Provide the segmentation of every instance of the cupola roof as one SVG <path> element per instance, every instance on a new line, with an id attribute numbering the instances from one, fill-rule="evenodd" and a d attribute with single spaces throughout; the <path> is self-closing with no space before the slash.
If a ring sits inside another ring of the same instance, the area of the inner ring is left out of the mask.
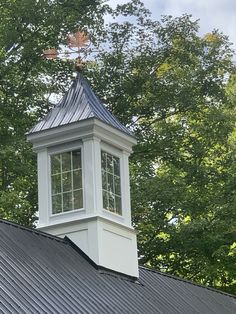
<path id="1" fill-rule="evenodd" d="M 30 134 L 66 125 L 88 119 L 95 118 L 125 133 L 129 135 L 133 136 L 132 132 L 126 127 L 120 123 L 102 103 L 100 99 L 94 93 L 88 83 L 79 72 L 73 83 L 67 92 L 62 98 L 57 105 L 50 110 L 48 114 L 31 129 L 28 134 Z"/>

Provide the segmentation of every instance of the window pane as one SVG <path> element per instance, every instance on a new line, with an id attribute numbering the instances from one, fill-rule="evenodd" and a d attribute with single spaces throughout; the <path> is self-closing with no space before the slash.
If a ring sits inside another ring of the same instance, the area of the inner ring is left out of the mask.
<path id="1" fill-rule="evenodd" d="M 81 150 L 75 150 L 77 151 L 67 152 L 51 156 L 51 168 L 52 202 L 52 213 L 54 214 L 69 211 L 83 207 L 83 199 L 82 180 L 81 157 Z"/>
<path id="2" fill-rule="evenodd" d="M 122 213 L 121 208 L 121 198 L 119 196 L 115 196 L 116 213 L 121 214 Z"/>
<path id="3" fill-rule="evenodd" d="M 120 182 L 120 177 L 116 176 L 114 176 L 115 185 L 115 189 L 114 193 L 118 195 L 121 195 Z"/>
<path id="4" fill-rule="evenodd" d="M 73 169 L 77 169 L 81 168 L 81 152 L 79 151 L 73 151 L 72 154 L 73 165 Z"/>
<path id="5" fill-rule="evenodd" d="M 62 172 L 63 172 L 71 170 L 71 152 L 67 152 L 62 154 L 61 153 L 62 159 Z"/>
<path id="6" fill-rule="evenodd" d="M 108 185 L 107 189 L 109 192 L 113 192 L 114 194 L 114 188 L 113 179 L 113 175 L 108 173 L 107 175 L 108 183 L 107 187 Z"/>
<path id="7" fill-rule="evenodd" d="M 72 192 L 68 192 L 70 193 L 63 193 L 63 209 L 64 213 L 65 211 L 69 211 L 73 209 L 72 202 Z"/>
<path id="8" fill-rule="evenodd" d="M 113 173 L 113 159 L 111 155 L 107 154 L 107 166 L 106 171 L 107 171 L 111 173 Z"/>
<path id="9" fill-rule="evenodd" d="M 101 155 L 101 165 L 103 170 L 106 170 L 106 155 L 108 155 L 104 152 L 102 152 Z"/>
<path id="10" fill-rule="evenodd" d="M 76 189 L 81 189 L 82 187 L 82 175 L 81 170 L 76 170 L 74 171 L 73 172 L 73 187 L 74 191 Z"/>
<path id="11" fill-rule="evenodd" d="M 51 158 L 51 172 L 52 174 L 56 174 L 61 172 L 60 161 L 60 155 L 52 155 Z"/>
<path id="12" fill-rule="evenodd" d="M 66 173 L 62 173 L 62 184 L 63 192 L 70 191 L 72 190 L 72 185 L 71 172 L 64 172 Z"/>
<path id="13" fill-rule="evenodd" d="M 102 170 L 102 188 L 105 190 L 107 190 L 107 173 L 106 172 Z"/>
<path id="14" fill-rule="evenodd" d="M 109 193 L 108 203 L 109 201 L 108 206 L 108 210 L 112 211 L 113 213 L 115 210 L 115 205 L 114 198 L 114 194 Z"/>
<path id="15" fill-rule="evenodd" d="M 63 212 L 62 211 L 62 201 L 61 194 L 57 195 L 52 196 L 52 213 L 54 214 Z"/>
<path id="16" fill-rule="evenodd" d="M 59 175 L 53 175 L 52 178 L 52 194 L 57 194 L 61 192 L 61 174 L 57 174 Z"/>
<path id="17" fill-rule="evenodd" d="M 108 193 L 105 191 L 103 191 L 103 207 L 104 209 L 108 209 Z"/>
<path id="18" fill-rule="evenodd" d="M 122 214 L 121 193 L 120 169 L 120 159 L 108 153 L 102 151 L 101 154 L 102 182 L 103 204 L 103 208 L 113 212 L 115 212 L 121 215 Z"/>
<path id="19" fill-rule="evenodd" d="M 73 192 L 74 196 L 74 209 L 78 209 L 83 208 L 83 199 L 82 190 L 78 190 Z"/>
<path id="20" fill-rule="evenodd" d="M 114 171 L 114 174 L 118 176 L 120 176 L 120 162 L 119 158 L 113 156 Z"/>

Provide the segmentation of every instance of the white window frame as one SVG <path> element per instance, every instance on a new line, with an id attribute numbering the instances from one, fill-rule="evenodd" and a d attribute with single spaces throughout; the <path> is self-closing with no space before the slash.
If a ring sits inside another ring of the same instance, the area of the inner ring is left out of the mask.
<path id="1" fill-rule="evenodd" d="M 49 171 L 48 175 L 49 189 L 49 218 L 52 219 L 57 218 L 55 217 L 60 217 L 72 215 L 75 213 L 80 212 L 85 210 L 85 203 L 84 182 L 84 157 L 83 146 L 81 141 L 74 141 L 76 142 L 72 142 L 51 147 L 48 150 L 48 159 Z M 82 182 L 82 189 L 83 203 L 83 207 L 78 209 L 74 209 L 72 210 L 53 214 L 52 209 L 52 191 L 51 164 L 51 156 L 53 155 L 60 154 L 62 153 L 75 151 L 76 150 L 80 150 L 81 152 L 81 162 Z"/>
<path id="2" fill-rule="evenodd" d="M 124 211 L 123 188 L 123 181 L 124 177 L 123 172 L 123 168 L 122 151 L 112 146 L 105 144 L 107 143 L 102 142 L 101 144 L 100 151 L 100 157 L 103 151 L 115 157 L 119 158 L 120 164 L 120 186 L 121 194 L 120 192 L 121 198 L 121 214 L 113 212 L 103 207 L 103 198 L 102 179 L 102 159 L 101 161 L 100 168 L 101 166 L 100 172 L 101 170 L 101 186 L 102 204 L 102 208 L 103 212 L 110 216 L 110 217 L 114 217 L 119 218 L 123 220 L 124 216 Z"/>

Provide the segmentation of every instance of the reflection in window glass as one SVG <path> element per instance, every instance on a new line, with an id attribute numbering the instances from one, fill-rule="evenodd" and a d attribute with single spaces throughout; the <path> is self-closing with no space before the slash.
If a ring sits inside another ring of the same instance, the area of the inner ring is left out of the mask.
<path id="1" fill-rule="evenodd" d="M 81 189 L 82 189 L 82 174 L 81 169 L 77 169 L 79 170 L 74 170 L 73 173 L 73 184 L 74 190 Z"/>
<path id="2" fill-rule="evenodd" d="M 62 153 L 51 156 L 51 180 L 52 202 L 52 213 L 55 214 L 70 211 L 77 209 L 83 208 L 83 197 L 82 180 L 81 157 L 81 150 L 77 150 L 75 151 Z"/>
<path id="3" fill-rule="evenodd" d="M 61 193 L 61 175 L 59 174 L 55 174 L 57 175 L 52 175 L 52 193 L 53 195 Z"/>
<path id="4" fill-rule="evenodd" d="M 54 213 L 58 213 L 62 212 L 62 195 L 60 194 L 58 195 L 52 195 L 52 201 L 53 213 L 56 214 Z"/>
<path id="5" fill-rule="evenodd" d="M 61 153 L 62 166 L 62 170 L 63 172 L 68 171 L 72 170 L 71 169 L 71 152 L 67 152 L 62 154 Z"/>
<path id="6" fill-rule="evenodd" d="M 77 169 L 81 169 L 81 152 L 79 151 L 73 151 L 72 154 L 72 160 L 73 158 L 72 163 L 73 161 L 72 166 L 74 170 Z"/>
<path id="7" fill-rule="evenodd" d="M 83 206 L 82 190 L 82 189 L 78 190 L 75 190 L 73 194 L 73 198 L 74 197 L 73 199 L 75 209 L 76 208 L 82 208 Z"/>
<path id="8" fill-rule="evenodd" d="M 51 170 L 52 174 L 57 174 L 61 172 L 61 165 L 60 167 L 61 162 L 60 157 L 62 156 L 58 155 L 55 155 L 51 156 L 51 167 L 52 165 Z"/>
<path id="9" fill-rule="evenodd" d="M 119 158 L 112 155 L 106 152 L 102 151 L 101 154 L 102 181 L 103 204 L 103 208 L 110 211 L 121 215 L 122 213 L 121 195 L 120 170 L 120 162 Z"/>
<path id="10" fill-rule="evenodd" d="M 66 192 L 68 193 L 63 193 L 63 211 L 69 211 L 73 210 L 72 197 L 72 192 Z"/>
<path id="11" fill-rule="evenodd" d="M 62 172 L 62 186 L 63 192 L 72 190 L 72 185 L 71 172 L 69 171 L 65 172 Z"/>

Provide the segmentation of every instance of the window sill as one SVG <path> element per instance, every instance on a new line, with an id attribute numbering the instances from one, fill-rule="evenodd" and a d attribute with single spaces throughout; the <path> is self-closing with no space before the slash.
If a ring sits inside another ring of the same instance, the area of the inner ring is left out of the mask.
<path id="1" fill-rule="evenodd" d="M 65 211 L 60 213 L 52 214 L 51 212 L 50 216 L 50 219 L 54 219 L 52 218 L 57 217 L 70 216 L 79 212 L 85 212 L 85 208 L 81 208 L 81 209 L 72 210 L 68 211 Z"/>
<path id="2" fill-rule="evenodd" d="M 118 220 L 122 222 L 124 221 L 124 216 L 110 211 L 103 208 L 102 211 L 105 217 L 110 218 L 114 218 L 112 219 Z"/>

